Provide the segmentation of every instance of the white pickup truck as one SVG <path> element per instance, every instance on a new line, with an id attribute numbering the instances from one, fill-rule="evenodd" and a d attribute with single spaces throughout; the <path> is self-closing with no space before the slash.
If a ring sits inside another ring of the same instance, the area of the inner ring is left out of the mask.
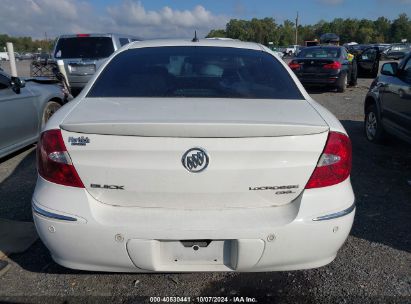
<path id="1" fill-rule="evenodd" d="M 299 48 L 299 45 L 291 45 L 289 46 L 284 49 L 284 55 L 288 55 L 291 56 L 297 53 Z"/>
<path id="2" fill-rule="evenodd" d="M 9 57 L 7 52 L 0 52 L 0 60 L 9 60 Z"/>

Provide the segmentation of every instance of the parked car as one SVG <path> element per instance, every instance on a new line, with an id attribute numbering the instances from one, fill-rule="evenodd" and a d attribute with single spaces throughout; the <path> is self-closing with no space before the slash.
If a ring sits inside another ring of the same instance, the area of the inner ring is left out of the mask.
<path id="1" fill-rule="evenodd" d="M 8 53 L 6 52 L 0 52 L 0 60 L 3 61 L 8 61 L 9 59 Z"/>
<path id="2" fill-rule="evenodd" d="M 23 80 L 19 78 L 10 76 L 0 69 L 0 158 L 5 156 L 26 146 L 36 142 L 42 128 L 54 112 L 66 102 L 66 98 L 61 86 L 58 85 L 49 80 L 41 80 L 31 79 Z"/>
<path id="3" fill-rule="evenodd" d="M 21 56 L 20 53 L 16 52 L 14 52 L 14 56 L 16 61 L 20 61 L 21 60 Z"/>
<path id="4" fill-rule="evenodd" d="M 325 46 L 314 46 L 305 48 L 289 63 L 289 67 L 293 70 L 303 85 L 313 85 L 330 86 L 336 88 L 338 92 L 344 92 L 348 84 L 355 85 L 357 81 L 357 76 L 356 61 L 348 61 L 348 54 L 345 48 L 338 46 L 329 45 Z"/>
<path id="5" fill-rule="evenodd" d="M 398 60 L 403 58 L 409 53 L 411 49 L 411 45 L 407 44 L 393 44 L 393 45 L 384 51 L 383 54 L 385 59 Z"/>
<path id="6" fill-rule="evenodd" d="M 382 53 L 383 52 L 392 46 L 390 45 L 392 44 L 384 43 L 378 43 L 374 44 L 371 46 L 378 47 L 380 52 Z"/>
<path id="7" fill-rule="evenodd" d="M 195 40 L 159 40 L 132 43 L 116 52 L 94 76 L 77 98 L 63 107 L 48 122 L 38 145 L 38 179 L 32 202 L 34 220 L 38 233 L 57 263 L 70 268 L 97 271 L 138 272 L 246 271 L 279 271 L 319 267 L 332 261 L 350 232 L 355 212 L 354 196 L 349 177 L 351 168 L 351 143 L 342 125 L 332 114 L 313 100 L 284 62 L 262 45 L 237 41 Z"/>
<path id="8" fill-rule="evenodd" d="M 284 53 L 281 51 L 276 47 L 269 46 L 269 49 L 276 54 L 279 58 L 283 58 L 284 57 Z"/>
<path id="9" fill-rule="evenodd" d="M 133 41 L 141 40 L 138 38 L 130 35 L 114 34 L 73 34 L 71 35 L 63 35 L 58 38 L 54 48 L 53 55 L 56 60 L 63 60 L 70 87 L 73 94 L 76 95 L 80 92 L 90 79 L 95 72 L 107 59 L 112 53 L 121 47 Z"/>
<path id="10" fill-rule="evenodd" d="M 0 52 L 0 60 L 7 60 L 8 62 L 9 58 L 8 52 Z M 18 61 L 22 59 L 20 54 L 18 52 L 14 52 L 14 56 L 16 61 Z"/>
<path id="11" fill-rule="evenodd" d="M 41 52 L 39 53 L 35 53 L 33 57 L 34 57 L 33 59 L 37 61 L 47 61 L 51 59 L 52 59 L 52 55 L 50 53 L 46 52 Z"/>
<path id="12" fill-rule="evenodd" d="M 287 47 L 283 50 L 284 55 L 292 56 L 297 53 L 298 53 L 299 47 L 301 46 L 297 45 L 291 45 Z"/>
<path id="13" fill-rule="evenodd" d="M 385 63 L 381 69 L 381 73 L 373 82 L 366 97 L 364 106 L 365 118 L 364 128 L 367 139 L 372 142 L 376 143 L 380 143 L 384 141 L 385 137 L 389 134 L 399 137 L 411 144 L 411 54 L 409 53 L 400 63 L 394 62 Z"/>
<path id="14" fill-rule="evenodd" d="M 32 60 L 34 57 L 33 53 L 27 52 L 26 53 L 22 53 L 20 56 L 20 59 L 23 60 Z"/>

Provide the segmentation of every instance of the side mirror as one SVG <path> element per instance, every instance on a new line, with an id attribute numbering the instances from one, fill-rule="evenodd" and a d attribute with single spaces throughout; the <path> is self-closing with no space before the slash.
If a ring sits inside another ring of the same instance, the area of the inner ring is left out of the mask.
<path id="1" fill-rule="evenodd" d="M 391 76 L 395 76 L 397 75 L 398 67 L 398 63 L 396 62 L 389 62 L 391 63 L 387 63 L 383 64 L 382 68 L 381 69 L 381 74 L 384 75 Z"/>
<path id="2" fill-rule="evenodd" d="M 21 88 L 25 87 L 25 81 L 20 79 L 21 78 L 15 77 L 11 77 L 10 84 L 12 89 L 16 94 L 20 94 L 21 90 Z"/>

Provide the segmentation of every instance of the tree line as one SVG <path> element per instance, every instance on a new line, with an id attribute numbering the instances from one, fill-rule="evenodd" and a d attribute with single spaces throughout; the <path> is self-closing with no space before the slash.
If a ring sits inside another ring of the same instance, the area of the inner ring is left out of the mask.
<path id="1" fill-rule="evenodd" d="M 305 41 L 317 39 L 324 33 L 334 33 L 340 36 L 341 43 L 352 42 L 356 42 L 361 44 L 376 43 L 397 43 L 404 39 L 411 43 L 411 21 L 406 13 L 399 15 L 397 19 L 391 20 L 384 17 L 380 17 L 375 20 L 346 18 L 348 19 L 336 18 L 329 22 L 322 20 L 313 25 L 298 25 L 298 44 L 303 45 Z M 277 46 L 281 46 L 295 44 L 295 23 L 289 20 L 285 20 L 282 24 L 277 24 L 273 18 L 258 19 L 254 18 L 250 20 L 232 19 L 226 24 L 225 29 L 213 29 L 208 33 L 207 38 L 216 37 L 223 37 L 257 42 L 266 45 L 270 42 Z"/>
<path id="2" fill-rule="evenodd" d="M 396 19 L 390 20 L 385 17 L 380 17 L 375 20 L 346 18 L 348 19 L 336 18 L 329 22 L 322 20 L 313 25 L 298 25 L 298 44 L 303 45 L 305 41 L 317 39 L 324 33 L 332 32 L 339 35 L 342 43 L 354 41 L 358 43 L 392 43 L 401 42 L 402 38 L 411 43 L 411 21 L 406 13 L 399 15 Z M 226 24 L 225 29 L 214 29 L 210 31 L 206 37 L 224 37 L 243 40 L 244 41 L 252 41 L 268 45 L 271 41 L 275 46 L 295 44 L 295 23 L 289 20 L 285 20 L 282 24 L 277 24 L 274 18 L 268 18 L 260 19 L 254 18 L 250 20 L 232 19 Z M 39 47 L 44 51 L 50 51 L 55 40 L 34 40 L 30 37 L 14 37 L 4 34 L 0 34 L 0 52 L 6 46 L 6 42 L 13 42 L 15 51 L 20 52 L 37 52 Z"/>
<path id="3" fill-rule="evenodd" d="M 16 52 L 38 52 L 39 48 L 46 52 L 50 51 L 52 47 L 54 40 L 34 40 L 30 37 L 13 37 L 6 34 L 0 34 L 0 52 L 3 52 L 7 42 L 12 42 Z"/>

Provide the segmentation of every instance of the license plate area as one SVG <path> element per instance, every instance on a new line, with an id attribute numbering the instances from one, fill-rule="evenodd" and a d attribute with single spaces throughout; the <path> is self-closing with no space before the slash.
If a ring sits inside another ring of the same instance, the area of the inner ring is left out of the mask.
<path id="1" fill-rule="evenodd" d="M 264 250 L 264 241 L 260 239 L 193 240 L 166 240 L 130 239 L 127 243 L 127 251 L 130 258 L 136 267 L 142 270 L 153 271 L 229 271 L 250 269 L 259 262 Z"/>
<path id="2" fill-rule="evenodd" d="M 69 64 L 69 70 L 70 74 L 75 75 L 91 75 L 95 73 L 95 65 L 93 64 Z"/>
<path id="3" fill-rule="evenodd" d="M 304 72 L 309 73 L 313 73 L 318 72 L 319 68 L 321 68 L 321 66 L 311 65 L 308 65 L 304 66 Z"/>
<path id="4" fill-rule="evenodd" d="M 174 264 L 179 265 L 207 265 L 224 264 L 224 255 L 228 261 L 230 255 L 229 251 L 230 251 L 229 241 L 221 240 L 189 240 L 187 241 L 161 241 L 160 245 L 161 259 L 161 264 L 166 265 Z"/>

